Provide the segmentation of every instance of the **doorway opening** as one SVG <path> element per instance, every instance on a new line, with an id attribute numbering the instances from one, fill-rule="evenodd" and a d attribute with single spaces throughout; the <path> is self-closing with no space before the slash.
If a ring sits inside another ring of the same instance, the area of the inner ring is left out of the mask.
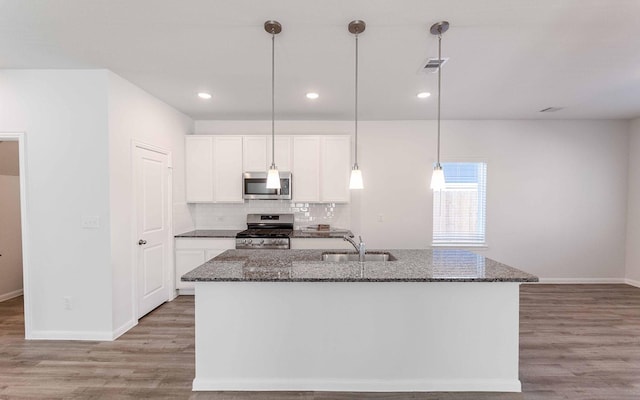
<path id="1" fill-rule="evenodd" d="M 23 295 L 25 330 L 25 339 L 30 337 L 30 317 L 28 282 L 28 272 L 26 256 L 26 213 L 25 188 L 26 184 L 24 150 L 24 133 L 0 133 L 0 302 L 11 301 Z"/>

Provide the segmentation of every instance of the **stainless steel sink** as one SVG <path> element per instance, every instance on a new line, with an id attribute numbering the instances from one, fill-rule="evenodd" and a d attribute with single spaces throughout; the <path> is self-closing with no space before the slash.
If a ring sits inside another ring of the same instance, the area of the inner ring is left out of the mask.
<path id="1" fill-rule="evenodd" d="M 356 253 L 322 253 L 322 261 L 339 262 L 359 261 L 359 255 Z M 365 261 L 395 261 L 396 259 L 393 255 L 387 252 L 373 252 L 365 254 Z"/>

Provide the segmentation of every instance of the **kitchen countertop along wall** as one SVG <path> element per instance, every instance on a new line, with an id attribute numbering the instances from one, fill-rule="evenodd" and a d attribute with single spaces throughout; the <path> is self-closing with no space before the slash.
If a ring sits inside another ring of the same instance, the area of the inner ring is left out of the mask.
<path id="1" fill-rule="evenodd" d="M 176 238 L 235 238 L 236 234 L 242 230 L 225 230 L 203 229 L 186 232 L 181 234 L 175 235 Z M 322 231 L 300 230 L 294 230 L 290 236 L 292 239 L 305 238 L 341 238 L 346 235 L 352 237 L 354 236 L 352 232 L 348 230 Z"/>
<path id="2" fill-rule="evenodd" d="M 242 230 L 240 230 L 204 229 L 195 230 L 186 232 L 181 234 L 175 235 L 175 238 L 235 238 L 236 234 Z"/>

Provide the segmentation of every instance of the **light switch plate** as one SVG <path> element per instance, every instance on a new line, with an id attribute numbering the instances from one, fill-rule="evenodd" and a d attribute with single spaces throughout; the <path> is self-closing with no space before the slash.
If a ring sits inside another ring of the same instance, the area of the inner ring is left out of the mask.
<path id="1" fill-rule="evenodd" d="M 87 229 L 98 229 L 100 225 L 99 216 L 83 216 L 82 221 L 82 228 Z"/>

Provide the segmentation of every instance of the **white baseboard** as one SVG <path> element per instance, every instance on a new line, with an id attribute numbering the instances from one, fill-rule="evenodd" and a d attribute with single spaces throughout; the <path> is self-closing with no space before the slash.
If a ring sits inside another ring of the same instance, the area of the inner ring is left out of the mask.
<path id="1" fill-rule="evenodd" d="M 109 331 L 42 331 L 32 330 L 30 334 L 26 339 L 31 340 L 67 340 L 90 341 L 112 341 L 113 339 L 114 333 Z"/>
<path id="2" fill-rule="evenodd" d="M 136 320 L 131 320 L 124 324 L 113 332 L 97 331 L 32 331 L 26 339 L 29 340 L 65 340 L 88 341 L 113 341 L 132 328 L 137 325 L 138 321 Z"/>
<path id="3" fill-rule="evenodd" d="M 521 384 L 519 380 L 495 379 L 449 379 L 435 380 L 427 379 L 405 380 L 341 380 L 319 379 L 258 379 L 252 380 L 242 379 L 216 380 L 195 378 L 193 382 L 193 391 L 328 391 L 371 392 L 456 392 L 460 391 L 483 392 L 521 392 Z"/>
<path id="4" fill-rule="evenodd" d="M 0 295 L 0 302 L 1 302 L 12 299 L 19 296 L 23 295 L 23 289 L 19 289 L 19 290 L 14 291 L 3 294 Z"/>
<path id="5" fill-rule="evenodd" d="M 138 321 L 134 319 L 127 322 L 113 332 L 111 341 L 116 339 L 138 324 Z"/>
<path id="6" fill-rule="evenodd" d="M 545 284 L 623 284 L 627 283 L 627 280 L 623 278 L 540 278 L 538 283 Z M 524 282 L 528 284 L 530 282 Z"/>
<path id="7" fill-rule="evenodd" d="M 191 289 L 178 289 L 178 295 L 194 295 L 195 293 L 195 289 L 193 288 L 189 288 Z"/>
<path id="8" fill-rule="evenodd" d="M 636 280 L 634 280 L 627 278 L 626 280 L 625 278 L 625 283 L 632 286 L 640 288 L 640 281 Z"/>

